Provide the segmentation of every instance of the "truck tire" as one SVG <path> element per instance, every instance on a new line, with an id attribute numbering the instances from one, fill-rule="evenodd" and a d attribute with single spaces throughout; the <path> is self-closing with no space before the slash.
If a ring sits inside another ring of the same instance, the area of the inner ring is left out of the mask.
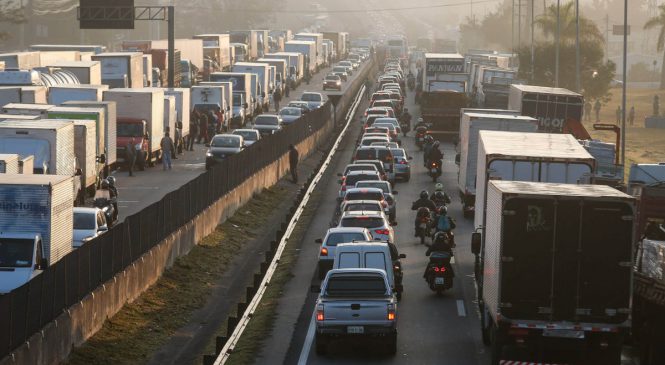
<path id="1" fill-rule="evenodd" d="M 481 317 L 481 327 L 482 341 L 484 345 L 489 346 L 491 343 L 490 328 L 489 319 L 487 318 L 487 314 L 483 307 L 480 311 Z"/>
<path id="2" fill-rule="evenodd" d="M 503 353 L 503 339 L 499 329 L 494 323 L 491 323 L 489 328 L 491 343 L 491 365 L 500 365 L 502 359 Z"/>
<path id="3" fill-rule="evenodd" d="M 315 348 L 316 354 L 321 356 L 326 355 L 328 348 L 328 339 L 323 335 L 318 334 L 320 333 L 316 333 L 315 340 Z"/>
<path id="4" fill-rule="evenodd" d="M 394 333 L 390 335 L 389 335 L 387 340 L 386 349 L 388 354 L 392 356 L 396 354 L 397 352 L 397 335 L 398 334 Z"/>

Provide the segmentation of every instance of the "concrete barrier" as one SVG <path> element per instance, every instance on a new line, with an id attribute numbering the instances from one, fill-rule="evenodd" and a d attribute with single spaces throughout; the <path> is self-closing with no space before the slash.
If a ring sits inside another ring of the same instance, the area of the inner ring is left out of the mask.
<path id="1" fill-rule="evenodd" d="M 24 364 L 29 365 L 53 365 L 58 364 L 67 358 L 72 348 L 81 345 L 101 328 L 106 320 L 114 316 L 127 303 L 131 303 L 158 280 L 166 269 L 172 266 L 177 258 L 186 254 L 200 241 L 215 230 L 217 226 L 225 221 L 257 193 L 275 184 L 289 172 L 289 160 L 287 152 L 277 160 L 257 173 L 200 213 L 191 221 L 177 230 L 107 282 L 97 288 L 77 304 L 71 307 L 28 339 L 25 343 L 0 361 L 0 365 Z M 302 160 L 322 146 L 327 145 L 334 130 L 334 122 L 330 118 L 324 127 L 297 145 Z M 349 107 L 353 96 L 364 82 L 366 74 L 373 69 L 372 65 L 366 65 L 361 72 L 361 77 L 355 78 L 350 88 L 352 92 L 342 98 L 337 108 L 338 117 Z"/>

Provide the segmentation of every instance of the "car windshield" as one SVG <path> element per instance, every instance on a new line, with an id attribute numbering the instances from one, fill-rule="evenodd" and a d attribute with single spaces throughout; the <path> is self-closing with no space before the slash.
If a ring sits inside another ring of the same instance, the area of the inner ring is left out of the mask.
<path id="1" fill-rule="evenodd" d="M 333 233 L 328 236 L 325 242 L 326 246 L 336 246 L 340 243 L 350 243 L 354 241 L 363 241 L 367 239 L 362 233 L 356 232 L 349 232 L 343 233 Z"/>
<path id="2" fill-rule="evenodd" d="M 275 126 L 279 124 L 277 118 L 272 116 L 256 116 L 254 124 L 257 125 L 273 125 Z"/>
<path id="3" fill-rule="evenodd" d="M 229 136 L 217 136 L 215 137 L 214 137 L 211 143 L 211 147 L 240 147 L 240 139 Z"/>
<path id="4" fill-rule="evenodd" d="M 0 267 L 30 267 L 32 264 L 34 240 L 28 239 L 22 239 L 0 238 Z"/>
<path id="5" fill-rule="evenodd" d="M 291 108 L 287 109 L 282 109 L 279 114 L 283 116 L 297 116 L 301 115 L 301 110 L 297 108 Z"/>
<path id="6" fill-rule="evenodd" d="M 343 62 L 338 63 L 342 66 L 348 67 L 352 65 L 351 62 L 347 61 L 343 61 Z"/>
<path id="7" fill-rule="evenodd" d="M 378 152 L 378 159 L 384 162 L 391 162 L 391 161 L 393 157 L 391 151 L 388 149 L 379 149 Z"/>
<path id="8" fill-rule="evenodd" d="M 362 276 L 356 275 L 352 276 L 348 275 L 333 275 L 328 280 L 326 288 L 325 295 L 331 297 L 357 297 L 380 296 L 384 296 L 387 292 L 386 284 L 382 277 L 378 276 Z"/>
<path id="9" fill-rule="evenodd" d="M 405 152 L 401 149 L 391 149 L 391 153 L 392 153 L 394 157 L 398 157 L 403 158 L 405 157 Z"/>
<path id="10" fill-rule="evenodd" d="M 87 230 L 95 230 L 95 215 L 90 213 L 86 213 L 80 212 L 79 213 L 75 212 L 73 218 L 74 225 L 74 229 Z"/>
<path id="11" fill-rule="evenodd" d="M 308 93 L 304 93 L 306 94 L 302 94 L 301 99 L 303 101 L 322 101 L 322 97 L 320 94 Z"/>
<path id="12" fill-rule="evenodd" d="M 396 128 L 394 125 L 386 123 L 378 123 L 378 121 L 375 121 L 374 125 L 378 127 L 382 127 L 387 128 L 392 132 L 394 133 L 396 129 Z"/>
<path id="13" fill-rule="evenodd" d="M 357 174 L 355 175 L 348 175 L 346 178 L 345 182 L 347 186 L 354 186 L 356 182 L 364 180 L 379 180 L 379 177 L 375 174 Z M 356 200 L 358 199 L 353 199 Z"/>
<path id="14" fill-rule="evenodd" d="M 377 181 L 378 182 L 373 182 L 361 181 L 363 182 L 359 182 L 356 184 L 356 188 L 376 188 L 380 189 L 385 193 L 391 192 L 387 185 L 387 182 Z"/>
<path id="15" fill-rule="evenodd" d="M 333 75 L 328 75 L 327 77 L 326 75 L 326 80 L 329 81 L 337 81 L 339 80 L 339 76 Z"/>
<path id="16" fill-rule="evenodd" d="M 346 68 L 344 67 L 334 67 L 333 70 L 335 72 L 342 72 L 342 73 L 346 72 Z"/>
<path id="17" fill-rule="evenodd" d="M 351 165 L 347 166 L 345 173 L 345 175 L 352 171 L 370 170 L 376 170 L 376 167 L 373 165 L 366 164 L 364 165 L 357 164 L 359 165 Z"/>
<path id="18" fill-rule="evenodd" d="M 245 140 L 253 141 L 257 140 L 257 133 L 253 131 L 243 131 L 238 130 L 234 131 L 234 134 L 242 136 Z"/>
<path id="19" fill-rule="evenodd" d="M 372 200 L 379 201 L 384 199 L 383 193 L 376 191 L 354 191 L 348 192 L 345 196 L 345 200 Z"/>
<path id="20" fill-rule="evenodd" d="M 369 203 L 371 202 L 364 202 L 362 203 L 352 203 L 345 205 L 344 210 L 345 211 L 380 211 L 381 207 L 379 203 L 377 202 Z"/>
<path id="21" fill-rule="evenodd" d="M 117 123 L 117 129 L 116 133 L 118 137 L 142 137 L 143 131 L 143 127 L 142 123 Z"/>
<path id="22" fill-rule="evenodd" d="M 384 226 L 384 222 L 383 218 L 375 217 L 360 216 L 358 217 L 346 217 L 341 220 L 341 227 L 350 227 L 371 228 L 378 228 Z"/>

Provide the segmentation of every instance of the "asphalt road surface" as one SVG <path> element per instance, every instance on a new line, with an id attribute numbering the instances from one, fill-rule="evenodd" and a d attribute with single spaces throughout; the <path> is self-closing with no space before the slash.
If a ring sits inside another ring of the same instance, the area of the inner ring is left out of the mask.
<path id="1" fill-rule="evenodd" d="M 173 169 L 165 172 L 160 164 L 142 171 L 135 172 L 134 177 L 129 177 L 126 170 L 117 170 L 112 174 L 117 178 L 119 214 L 119 219 L 123 221 L 126 217 L 136 213 L 160 199 L 169 192 L 177 189 L 205 171 L 205 155 L 206 149 L 203 144 L 195 144 L 194 152 L 186 152 L 178 156 L 177 160 L 173 160 Z M 284 97 L 280 103 L 281 106 L 286 106 L 289 101 L 297 100 L 304 91 L 320 92 L 324 94 L 339 94 L 339 91 L 322 91 L 323 78 L 330 68 L 325 68 L 312 77 L 310 84 L 303 83 L 296 89 L 291 91 L 289 97 Z M 357 76 L 359 72 L 355 72 L 342 87 L 342 92 L 346 93 L 350 84 Z M 274 106 L 270 112 L 274 114 Z"/>

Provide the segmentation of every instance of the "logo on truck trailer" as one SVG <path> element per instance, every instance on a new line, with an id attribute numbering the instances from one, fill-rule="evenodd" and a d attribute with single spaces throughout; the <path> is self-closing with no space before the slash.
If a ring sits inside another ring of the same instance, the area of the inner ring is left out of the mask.
<path id="1" fill-rule="evenodd" d="M 431 76 L 437 73 L 464 73 L 464 60 L 426 60 L 426 70 L 427 74 Z"/>

